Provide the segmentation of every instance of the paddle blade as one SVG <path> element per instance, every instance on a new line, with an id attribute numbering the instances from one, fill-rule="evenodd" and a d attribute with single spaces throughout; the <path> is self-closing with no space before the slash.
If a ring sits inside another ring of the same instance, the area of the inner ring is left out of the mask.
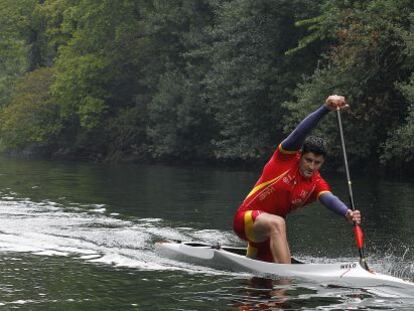
<path id="1" fill-rule="evenodd" d="M 357 246 L 359 249 L 363 248 L 364 240 L 364 235 L 362 230 L 360 226 L 359 225 L 355 225 L 354 228 L 355 239 Z"/>

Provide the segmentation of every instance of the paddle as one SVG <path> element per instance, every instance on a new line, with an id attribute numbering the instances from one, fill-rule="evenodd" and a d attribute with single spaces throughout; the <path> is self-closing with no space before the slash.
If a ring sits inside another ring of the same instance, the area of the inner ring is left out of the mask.
<path id="1" fill-rule="evenodd" d="M 355 212 L 355 207 L 352 188 L 352 184 L 350 176 L 345 144 L 341 116 L 340 109 L 338 106 L 336 110 L 337 116 L 338 126 L 340 135 L 342 152 L 343 152 L 344 163 L 346 174 L 348 186 L 349 197 L 351 208 Z M 370 271 L 365 258 L 364 251 L 364 235 L 362 229 L 359 225 L 354 222 L 354 231 L 356 244 L 358 248 L 360 258 L 360 262 L 363 268 Z"/>

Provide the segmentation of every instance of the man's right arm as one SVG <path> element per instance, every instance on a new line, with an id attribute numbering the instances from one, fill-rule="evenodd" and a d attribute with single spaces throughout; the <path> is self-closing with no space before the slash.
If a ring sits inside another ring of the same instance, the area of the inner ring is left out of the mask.
<path id="1" fill-rule="evenodd" d="M 289 151 L 296 151 L 300 149 L 305 139 L 311 131 L 318 123 L 329 111 L 329 110 L 324 104 L 315 111 L 310 114 L 298 124 L 298 125 L 289 135 L 286 139 L 282 141 L 281 146 L 282 150 Z"/>
<path id="2" fill-rule="evenodd" d="M 331 95 L 326 99 L 325 104 L 320 107 L 315 111 L 310 114 L 298 124 L 298 125 L 281 144 L 281 149 L 287 151 L 298 151 L 301 147 L 305 139 L 311 131 L 318 123 L 330 110 L 334 110 L 338 107 L 343 108 L 348 107 L 345 100 L 344 96 Z"/>

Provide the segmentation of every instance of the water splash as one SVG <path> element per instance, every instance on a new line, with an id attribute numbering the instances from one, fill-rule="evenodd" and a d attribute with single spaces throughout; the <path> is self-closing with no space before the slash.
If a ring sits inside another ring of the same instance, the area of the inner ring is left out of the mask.
<path id="1" fill-rule="evenodd" d="M 410 281 L 414 281 L 414 250 L 411 246 L 393 241 L 390 242 L 385 249 L 378 250 L 370 255 L 369 260 L 372 264 L 373 268 L 377 271 L 385 274 L 389 274 Z"/>

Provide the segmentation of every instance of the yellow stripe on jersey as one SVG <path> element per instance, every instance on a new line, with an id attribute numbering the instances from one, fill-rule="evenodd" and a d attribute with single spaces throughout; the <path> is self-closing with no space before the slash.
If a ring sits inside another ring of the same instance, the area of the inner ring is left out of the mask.
<path id="1" fill-rule="evenodd" d="M 244 214 L 244 224 L 245 234 L 249 241 L 255 241 L 255 236 L 253 230 L 254 218 L 253 220 L 252 210 L 248 211 L 247 210 Z"/>
<path id="2" fill-rule="evenodd" d="M 251 243 L 248 243 L 246 256 L 250 258 L 256 258 L 258 250 L 258 249 L 252 246 L 251 247 Z"/>
<path id="3" fill-rule="evenodd" d="M 294 154 L 298 152 L 298 150 L 293 151 L 289 150 L 285 150 L 282 145 L 282 143 L 281 145 L 280 143 L 278 147 L 280 152 L 284 154 Z"/>
<path id="4" fill-rule="evenodd" d="M 247 196 L 246 199 L 248 198 L 257 192 L 265 187 L 277 182 L 278 181 L 285 175 L 290 171 L 288 170 L 283 173 L 275 178 L 268 181 L 262 183 L 254 187 L 251 191 Z"/>
<path id="5" fill-rule="evenodd" d="M 320 196 L 325 193 L 331 193 L 331 191 L 325 190 L 326 191 L 322 191 L 317 194 L 317 198 L 318 200 Z"/>

